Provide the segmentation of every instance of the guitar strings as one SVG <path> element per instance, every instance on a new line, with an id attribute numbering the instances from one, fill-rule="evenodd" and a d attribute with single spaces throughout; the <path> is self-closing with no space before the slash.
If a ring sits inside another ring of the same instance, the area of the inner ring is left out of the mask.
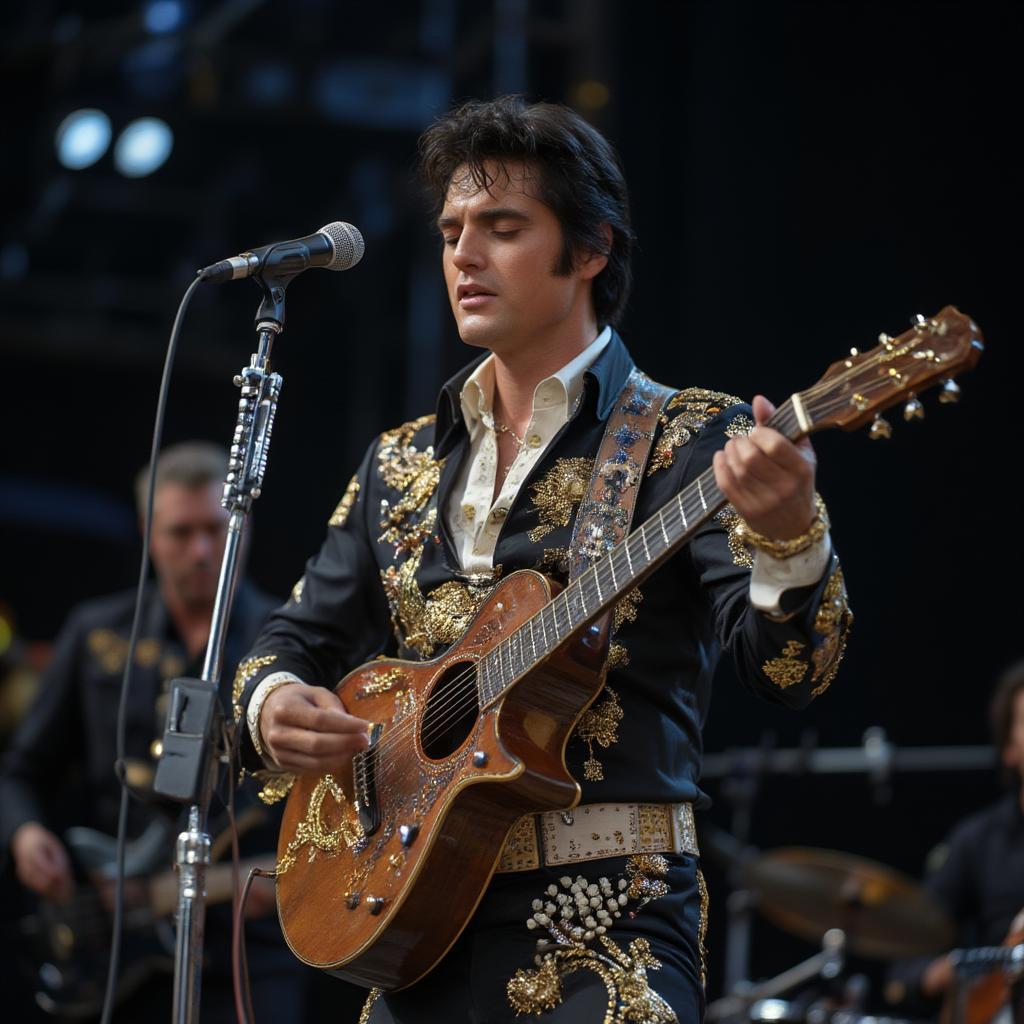
<path id="1" fill-rule="evenodd" d="M 627 537 L 603 558 L 592 566 L 572 584 L 483 656 L 461 675 L 450 681 L 445 699 L 432 712 L 431 719 L 421 741 L 424 745 L 436 738 L 442 731 L 472 708 L 473 700 L 463 700 L 472 693 L 479 707 L 479 693 L 477 683 L 480 665 L 490 656 L 498 654 L 498 668 L 501 673 L 499 649 L 505 646 L 508 650 L 510 667 L 512 641 L 518 636 L 521 650 L 528 626 L 550 607 L 557 631 L 557 614 L 554 610 L 555 603 L 562 600 L 572 624 L 569 596 L 572 590 L 577 589 L 584 614 L 590 614 L 583 599 L 590 574 L 595 577 L 600 566 L 614 556 L 618 549 L 647 528 L 654 518 L 665 517 L 666 509 L 673 529 L 678 522 L 687 523 L 670 501 L 635 532 Z M 799 394 L 816 398 L 822 394 L 835 391 L 837 386 L 867 369 L 880 365 L 891 352 L 880 345 L 875 351 L 859 362 L 831 378 L 818 382 Z M 415 712 L 392 732 L 386 733 L 374 748 L 374 752 L 379 754 L 404 741 L 413 731 L 417 723 Z M 864 384 L 861 393 L 870 393 L 893 385 L 893 378 L 884 377 Z M 791 400 L 787 400 L 779 408 L 770 422 L 774 424 L 788 418 L 794 412 Z M 825 412 L 835 411 L 848 405 L 850 400 L 845 397 L 836 397 L 830 402 L 823 403 L 819 408 Z M 648 561 L 647 565 L 661 557 L 691 531 L 687 530 Z M 907 352 L 915 351 L 927 339 L 927 335 L 920 334 L 911 339 Z M 699 479 L 710 486 L 720 495 L 713 483 L 713 474 L 706 471 Z M 576 626 L 545 653 L 557 648 L 579 626 Z M 695 520 L 692 529 L 695 530 L 709 518 L 710 514 Z M 898 348 L 905 344 L 898 338 L 893 340 L 893 347 Z M 605 603 L 600 600 L 600 585 L 598 581 L 598 608 Z M 512 680 L 505 684 L 504 689 L 518 679 L 515 673 Z M 677 495 L 676 506 L 686 491 Z M 356 757 L 366 756 L 364 751 Z M 710 475 L 711 481 L 703 480 Z"/>

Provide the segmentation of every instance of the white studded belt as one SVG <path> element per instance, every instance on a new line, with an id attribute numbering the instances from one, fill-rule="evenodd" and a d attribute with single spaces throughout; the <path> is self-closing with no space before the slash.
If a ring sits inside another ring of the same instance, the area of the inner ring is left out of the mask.
<path id="1" fill-rule="evenodd" d="M 622 804 L 583 804 L 570 811 L 544 813 L 524 816 L 514 826 L 502 851 L 497 873 L 530 870 L 545 866 L 554 866 L 610 857 L 647 853 L 686 853 L 699 856 L 692 803 L 664 804 Z"/>

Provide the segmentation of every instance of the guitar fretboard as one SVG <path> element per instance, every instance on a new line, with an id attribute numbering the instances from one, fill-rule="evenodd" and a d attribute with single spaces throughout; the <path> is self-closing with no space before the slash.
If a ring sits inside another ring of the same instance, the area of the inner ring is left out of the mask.
<path id="1" fill-rule="evenodd" d="M 647 521 L 582 573 L 541 610 L 500 643 L 479 662 L 477 674 L 478 697 L 481 710 L 501 698 L 516 681 L 524 676 L 572 635 L 603 612 L 689 541 L 699 528 L 728 502 L 716 484 L 713 470 L 708 468 Z M 804 432 L 791 399 L 786 401 L 771 418 L 770 425 L 790 438 L 796 438 Z"/>

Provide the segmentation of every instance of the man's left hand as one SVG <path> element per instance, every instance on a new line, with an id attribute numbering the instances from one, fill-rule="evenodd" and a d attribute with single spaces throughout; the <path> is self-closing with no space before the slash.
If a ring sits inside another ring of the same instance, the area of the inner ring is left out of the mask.
<path id="1" fill-rule="evenodd" d="M 808 438 L 794 443 L 766 424 L 776 409 L 763 395 L 754 397 L 753 408 L 756 425 L 749 435 L 730 439 L 722 450 L 714 454 L 713 465 L 717 484 L 750 529 L 771 539 L 783 541 L 798 537 L 808 529 L 815 517 L 815 454 Z"/>

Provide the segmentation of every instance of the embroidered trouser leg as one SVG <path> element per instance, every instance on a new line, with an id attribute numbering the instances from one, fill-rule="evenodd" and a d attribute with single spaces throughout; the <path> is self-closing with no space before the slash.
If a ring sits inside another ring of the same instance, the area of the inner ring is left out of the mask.
<path id="1" fill-rule="evenodd" d="M 588 887 L 595 884 L 606 908 L 609 896 L 601 891 L 600 878 L 607 878 L 618 902 L 619 878 L 626 878 L 625 857 L 496 877 L 465 933 L 436 968 L 421 981 L 400 992 L 382 994 L 369 1002 L 362 1021 L 376 1024 L 608 1024 L 624 1019 L 636 1022 L 698 1024 L 704 1011 L 701 944 L 706 912 L 705 894 L 696 859 L 683 854 L 666 856 L 670 869 L 661 879 L 669 890 L 644 903 L 642 894 L 626 897 L 603 936 L 572 938 L 572 925 L 591 932 L 584 922 L 598 910 L 588 904 L 586 916 L 563 917 L 558 895 L 571 892 L 565 881 L 583 878 Z M 542 910 L 554 903 L 557 914 L 545 916 L 566 922 L 568 940 L 558 944 L 544 925 L 528 928 L 525 922 L 535 916 L 538 899 Z M 538 938 L 549 943 L 538 949 Z"/>

